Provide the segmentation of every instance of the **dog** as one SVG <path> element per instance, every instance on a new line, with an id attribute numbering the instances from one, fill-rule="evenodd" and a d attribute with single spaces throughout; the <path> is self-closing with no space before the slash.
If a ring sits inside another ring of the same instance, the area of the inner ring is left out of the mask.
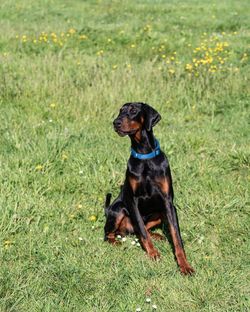
<path id="1" fill-rule="evenodd" d="M 161 117 L 159 113 L 148 104 L 139 102 L 125 103 L 121 108 L 117 118 L 113 121 L 114 129 L 121 137 L 128 135 L 131 141 L 131 154 L 127 166 L 125 181 L 118 196 L 110 206 L 111 196 L 110 192 L 106 197 L 105 210 L 106 222 L 104 228 L 104 239 L 113 245 L 120 244 L 116 237 L 118 235 L 124 236 L 128 234 L 137 234 L 141 245 L 151 259 L 156 260 L 160 258 L 160 254 L 153 244 L 151 238 L 166 240 L 163 236 L 157 233 L 152 233 L 150 229 L 163 226 L 164 224 L 168 225 L 170 235 L 174 249 L 175 257 L 181 272 L 186 275 L 194 273 L 194 269 L 188 263 L 184 249 L 180 231 L 176 209 L 173 203 L 174 196 L 171 173 L 169 163 L 167 158 L 160 148 L 159 143 L 154 136 L 153 131 L 153 127 L 160 121 Z"/>

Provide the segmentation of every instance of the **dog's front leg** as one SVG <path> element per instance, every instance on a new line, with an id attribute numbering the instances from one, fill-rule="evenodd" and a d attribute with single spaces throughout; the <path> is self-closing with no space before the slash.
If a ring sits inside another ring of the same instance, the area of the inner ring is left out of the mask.
<path id="1" fill-rule="evenodd" d="M 173 204 L 172 200 L 169 196 L 165 194 L 164 197 L 165 201 L 166 217 L 168 223 L 169 229 L 174 247 L 175 251 L 175 254 L 178 265 L 180 267 L 181 273 L 185 274 L 185 275 L 194 273 L 194 270 L 190 265 L 187 260 L 183 245 L 179 227 L 176 209 L 174 205 Z"/>

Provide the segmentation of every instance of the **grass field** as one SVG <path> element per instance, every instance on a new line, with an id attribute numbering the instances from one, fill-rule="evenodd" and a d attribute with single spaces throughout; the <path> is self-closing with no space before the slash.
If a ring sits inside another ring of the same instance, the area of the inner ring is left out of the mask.
<path id="1" fill-rule="evenodd" d="M 250 160 L 249 135 L 250 67 L 249 63 L 250 41 L 250 6 L 248 0 L 232 1 L 159 1 L 117 1 L 1 0 L 0 5 L 0 173 L 1 180 L 0 199 L 0 311 L 137 311 L 195 311 L 249 311 L 249 216 L 249 172 Z M 117 136 L 112 128 L 112 121 L 121 105 L 129 101 L 144 101 L 156 108 L 162 116 L 162 120 L 155 128 L 155 133 L 170 161 L 174 180 L 175 198 L 187 256 L 196 271 L 195 277 L 184 277 L 179 274 L 170 246 L 164 242 L 154 242 L 162 255 L 162 260 L 156 263 L 149 260 L 140 248 L 132 244 L 134 237 L 128 237 L 121 247 L 115 248 L 103 242 L 104 213 L 103 205 L 107 191 L 116 196 L 123 181 L 129 150 L 129 140 Z"/>

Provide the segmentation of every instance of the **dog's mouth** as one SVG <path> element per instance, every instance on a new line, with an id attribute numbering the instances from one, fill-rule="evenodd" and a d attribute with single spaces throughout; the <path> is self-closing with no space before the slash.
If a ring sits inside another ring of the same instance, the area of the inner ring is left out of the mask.
<path id="1" fill-rule="evenodd" d="M 137 129 L 128 131 L 124 131 L 124 130 L 118 128 L 114 128 L 116 132 L 117 132 L 119 136 L 123 137 L 127 135 L 132 135 L 136 133 L 137 131 Z"/>

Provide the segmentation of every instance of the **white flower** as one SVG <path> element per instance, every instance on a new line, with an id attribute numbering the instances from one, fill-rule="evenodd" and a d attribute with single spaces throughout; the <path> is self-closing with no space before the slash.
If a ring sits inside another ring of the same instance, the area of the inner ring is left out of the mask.
<path id="1" fill-rule="evenodd" d="M 136 307 L 136 312 L 140 312 L 141 310 L 141 308 L 139 306 L 137 309 Z"/>
<path id="2" fill-rule="evenodd" d="M 77 238 L 81 241 L 84 239 L 81 237 Z"/>
<path id="3" fill-rule="evenodd" d="M 132 241 L 131 244 L 134 245 L 137 243 L 134 241 Z"/>
<path id="4" fill-rule="evenodd" d="M 149 303 L 151 302 L 151 298 L 146 298 L 146 302 Z"/>
<path id="5" fill-rule="evenodd" d="M 126 241 L 126 237 L 122 237 L 122 242 L 125 242 Z"/>
<path id="6" fill-rule="evenodd" d="M 157 305 L 153 304 L 155 305 L 152 305 L 152 309 L 156 310 L 157 309 Z"/>
<path id="7" fill-rule="evenodd" d="M 83 171 L 81 170 L 80 169 L 79 174 L 83 174 Z"/>
<path id="8" fill-rule="evenodd" d="M 121 235 L 117 235 L 117 237 L 116 235 L 117 239 L 121 239 Z"/>
<path id="9" fill-rule="evenodd" d="M 202 244 L 202 243 L 204 240 L 204 236 L 200 236 L 200 238 L 198 240 L 198 244 Z"/>
<path id="10" fill-rule="evenodd" d="M 136 245 L 138 247 L 140 247 L 141 246 L 139 242 L 137 242 Z"/>

